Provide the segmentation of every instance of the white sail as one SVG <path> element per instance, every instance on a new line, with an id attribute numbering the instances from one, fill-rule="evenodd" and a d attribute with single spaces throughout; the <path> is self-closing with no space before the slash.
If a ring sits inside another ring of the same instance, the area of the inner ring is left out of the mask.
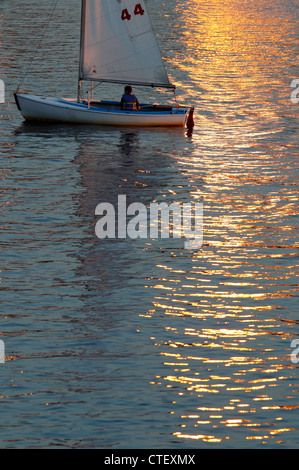
<path id="1" fill-rule="evenodd" d="M 101 81 L 171 87 L 161 56 L 150 20 L 144 2 L 139 0 L 82 0 L 82 22 L 81 45 L 79 79 L 84 80 Z"/>

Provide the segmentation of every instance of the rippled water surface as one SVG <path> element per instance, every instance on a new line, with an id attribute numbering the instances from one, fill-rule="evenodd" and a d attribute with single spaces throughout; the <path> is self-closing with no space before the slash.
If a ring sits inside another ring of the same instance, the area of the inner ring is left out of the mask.
<path id="1" fill-rule="evenodd" d="M 171 79 L 177 86 L 177 101 L 195 106 L 195 126 L 191 135 L 183 129 L 137 129 L 25 124 L 13 101 L 13 93 L 28 69 L 22 88 L 29 92 L 70 97 L 76 94 L 79 38 L 80 1 L 59 2 L 46 33 L 44 28 L 50 16 L 53 2 L 25 0 L 0 0 L 0 76 L 6 84 L 6 103 L 0 105 L 0 192 L 1 262 L 0 267 L 1 337 L 5 345 L 5 363 L 0 365 L 0 442 L 2 448 L 56 447 L 87 448 L 293 448 L 299 445 L 298 360 L 291 343 L 298 338 L 297 268 L 298 264 L 298 103 L 291 102 L 292 80 L 298 78 L 298 3 L 291 0 L 232 0 L 224 3 L 217 0 L 147 0 L 147 4 Z M 95 208 L 101 201 L 116 204 L 118 195 L 126 195 L 128 202 L 204 203 L 203 247 L 193 250 L 184 249 L 184 239 L 98 239 L 95 235 Z M 118 97 L 123 89 L 106 87 L 97 91 L 103 98 Z M 147 100 L 152 91 L 135 89 L 141 101 Z M 172 99 L 171 93 L 160 91 L 154 101 Z M 42 36 L 41 48 L 30 62 Z"/>

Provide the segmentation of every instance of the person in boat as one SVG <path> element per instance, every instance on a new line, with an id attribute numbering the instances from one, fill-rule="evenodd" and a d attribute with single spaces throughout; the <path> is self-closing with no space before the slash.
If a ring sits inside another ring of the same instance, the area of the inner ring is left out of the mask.
<path id="1" fill-rule="evenodd" d="M 124 93 L 121 99 L 121 109 L 124 110 L 140 110 L 140 105 L 137 98 L 133 93 L 132 95 L 132 87 L 130 86 L 125 86 L 124 91 Z"/>

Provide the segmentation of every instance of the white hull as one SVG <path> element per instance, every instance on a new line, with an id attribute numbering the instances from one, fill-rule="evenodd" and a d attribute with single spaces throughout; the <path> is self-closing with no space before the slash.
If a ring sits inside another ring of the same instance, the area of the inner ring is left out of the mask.
<path id="1" fill-rule="evenodd" d="M 48 121 L 81 124 L 87 124 L 117 126 L 185 126 L 188 116 L 193 109 L 177 107 L 148 105 L 141 105 L 141 111 L 126 111 L 120 109 L 120 104 L 115 102 L 93 102 L 89 105 L 85 102 L 78 103 L 74 100 L 61 99 L 48 97 L 41 97 L 34 95 L 20 94 L 16 93 L 15 97 L 17 105 L 23 117 L 27 120 Z"/>

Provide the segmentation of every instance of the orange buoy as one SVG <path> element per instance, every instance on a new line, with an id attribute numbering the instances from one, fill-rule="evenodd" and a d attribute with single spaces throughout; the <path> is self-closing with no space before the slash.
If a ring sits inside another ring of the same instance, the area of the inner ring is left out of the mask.
<path id="1" fill-rule="evenodd" d="M 188 130 L 189 129 L 194 127 L 194 121 L 193 117 L 194 111 L 194 107 L 191 107 L 189 113 L 186 126 L 187 126 Z"/>

